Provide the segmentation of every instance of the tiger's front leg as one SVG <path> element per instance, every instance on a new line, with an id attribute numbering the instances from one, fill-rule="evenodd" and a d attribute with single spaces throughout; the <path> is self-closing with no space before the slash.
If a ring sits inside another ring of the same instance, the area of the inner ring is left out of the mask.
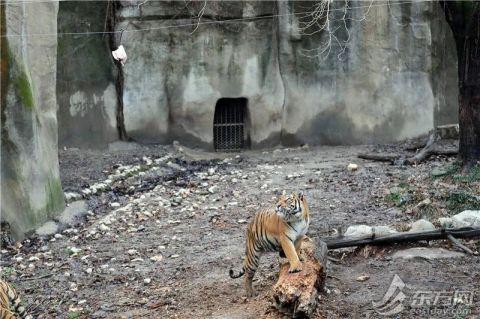
<path id="1" fill-rule="evenodd" d="M 304 260 L 304 259 L 301 254 L 301 245 L 303 241 L 306 237 L 305 235 L 301 235 L 295 242 L 295 250 L 300 261 L 303 262 Z"/>
<path id="2" fill-rule="evenodd" d="M 285 235 L 280 238 L 280 242 L 283 250 L 286 256 L 289 261 L 290 265 L 289 271 L 290 273 L 299 272 L 302 270 L 302 266 L 296 251 L 294 243 Z"/>

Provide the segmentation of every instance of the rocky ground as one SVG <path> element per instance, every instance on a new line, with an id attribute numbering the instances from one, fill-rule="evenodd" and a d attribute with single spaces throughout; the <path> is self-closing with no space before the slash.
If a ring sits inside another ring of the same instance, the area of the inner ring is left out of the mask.
<path id="1" fill-rule="evenodd" d="M 245 299 L 241 279 L 233 280 L 228 277 L 228 269 L 240 267 L 244 246 L 244 232 L 247 224 L 259 207 L 271 205 L 282 191 L 302 191 L 306 193 L 312 214 L 309 236 L 334 236 L 353 224 L 388 225 L 400 231 L 407 230 L 411 222 L 425 217 L 435 223 L 438 217 L 448 216 L 467 208 L 479 208 L 480 174 L 460 175 L 453 159 L 437 158 L 416 166 L 399 166 L 360 160 L 355 155 L 372 147 L 331 147 L 280 149 L 265 151 L 251 151 L 238 154 L 214 154 L 177 147 L 122 147 L 105 152 L 68 149 L 60 152 L 61 173 L 65 190 L 69 193 L 70 206 L 83 208 L 86 213 L 75 218 L 72 225 L 58 221 L 58 233 L 46 236 L 36 236 L 2 250 L 2 275 L 16 286 L 33 313 L 41 318 L 282 318 L 280 314 L 269 307 L 268 291 L 274 283 L 278 267 L 277 256 L 271 255 L 263 257 L 254 285 L 259 294 L 252 300 Z M 395 258 L 394 253 L 410 247 L 442 247 L 451 251 L 458 250 L 445 241 L 397 246 L 356 248 L 331 251 L 326 286 L 315 316 L 319 318 L 372 318 L 380 316 L 372 302 L 381 300 L 396 274 L 406 285 L 399 288 L 405 297 L 398 318 L 477 318 L 480 314 L 480 265 L 478 256 L 461 255 L 454 258 L 428 259 L 420 256 L 412 259 Z M 411 307 L 419 291 L 442 297 L 430 306 Z M 462 291 L 474 295 L 473 302 L 458 297 Z M 473 250 L 480 250 L 479 242 L 463 241 Z M 456 293 L 455 306 L 448 306 L 445 301 Z M 347 170 L 348 163 L 358 164 L 358 170 Z"/>

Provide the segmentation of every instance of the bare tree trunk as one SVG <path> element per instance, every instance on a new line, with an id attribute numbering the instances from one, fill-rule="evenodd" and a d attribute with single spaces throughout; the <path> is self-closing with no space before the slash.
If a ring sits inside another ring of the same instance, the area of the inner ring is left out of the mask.
<path id="1" fill-rule="evenodd" d="M 466 167 L 471 166 L 480 161 L 480 3 L 473 1 L 439 1 L 445 13 L 446 19 L 452 29 L 456 44 L 458 59 L 459 89 L 459 120 L 460 132 L 459 155 L 460 159 Z"/>

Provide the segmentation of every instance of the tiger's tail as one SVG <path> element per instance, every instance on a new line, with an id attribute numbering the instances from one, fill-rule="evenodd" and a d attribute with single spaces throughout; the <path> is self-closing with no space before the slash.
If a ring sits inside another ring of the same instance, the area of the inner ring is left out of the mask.
<path id="1" fill-rule="evenodd" d="M 230 278 L 234 279 L 239 278 L 243 276 L 245 272 L 243 268 L 238 274 L 235 274 L 234 270 L 230 268 L 229 273 Z"/>
<path id="2" fill-rule="evenodd" d="M 33 318 L 27 314 L 25 307 L 21 303 L 20 297 L 18 295 L 15 290 L 12 286 L 6 282 L 2 280 L 1 285 L 3 296 L 1 296 L 2 303 L 5 303 L 9 305 L 9 311 L 15 314 L 19 318 Z"/>

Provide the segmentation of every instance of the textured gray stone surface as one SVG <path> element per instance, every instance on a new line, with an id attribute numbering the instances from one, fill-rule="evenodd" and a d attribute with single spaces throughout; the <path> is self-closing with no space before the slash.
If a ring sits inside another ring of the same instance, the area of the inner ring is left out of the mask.
<path id="1" fill-rule="evenodd" d="M 117 102 L 117 95 L 114 80 L 113 71 L 114 65 L 110 56 L 108 45 L 109 38 L 100 34 L 93 35 L 59 35 L 58 40 L 57 71 L 57 88 L 59 135 L 59 146 L 96 147 L 104 147 L 110 142 L 117 140 L 116 116 Z M 106 1 L 61 1 L 59 6 L 58 33 L 98 31 L 104 29 L 107 3 Z"/>
<path id="2" fill-rule="evenodd" d="M 57 133 L 55 83 L 57 40 L 55 36 L 26 36 L 30 33 L 56 34 L 58 2 L 28 3 L 11 3 L 0 6 L 2 27 L 7 37 L 1 42 L 2 56 L 2 91 L 1 110 L 2 114 L 1 165 L 1 219 L 9 223 L 15 237 L 21 238 L 25 232 L 39 225 L 63 210 L 64 200 L 59 175 L 57 144 Z"/>
<path id="3" fill-rule="evenodd" d="M 314 2 L 284 1 L 223 1 L 207 2 L 201 22 L 208 23 L 195 28 L 196 16 L 203 5 L 201 1 L 188 4 L 182 1 L 150 1 L 139 6 L 137 1 L 124 1 L 117 11 L 117 30 L 128 29 L 121 39 L 129 57 L 124 69 L 125 77 L 123 100 L 126 132 L 137 142 L 169 142 L 176 139 L 187 145 L 212 148 L 214 111 L 217 100 L 223 97 L 248 97 L 248 126 L 252 147 L 272 146 L 278 144 L 347 144 L 387 142 L 420 135 L 440 124 L 456 121 L 458 108 L 455 45 L 441 9 L 436 2 L 428 2 L 385 5 L 374 4 L 364 22 L 349 20 L 345 29 L 340 21 L 332 22 L 332 29 L 340 27 L 336 34 L 340 42 L 346 41 L 346 49 L 334 43 L 327 58 L 309 58 L 309 50 L 317 47 L 327 39 L 324 31 L 309 37 L 299 33 L 299 15 L 293 13 L 304 12 Z M 62 100 L 61 109 L 71 108 L 66 102 L 76 98 L 85 103 L 85 109 L 99 111 L 91 96 L 105 96 L 90 88 L 77 90 L 75 84 Z M 349 18 L 362 19 L 366 10 L 365 2 L 352 0 Z M 116 124 L 112 117 L 98 116 L 90 125 L 111 131 Z M 65 125 L 66 136 L 76 132 L 80 136 L 86 117 L 76 113 L 70 119 L 78 122 L 78 129 Z M 103 143 L 106 135 L 91 130 L 82 137 L 89 143 Z M 215 20 L 254 18 L 243 22 L 211 23 Z M 113 114 L 112 98 L 103 97 L 102 101 L 110 101 L 107 114 Z M 341 9 L 343 2 L 333 1 L 334 9 Z M 112 84 L 105 77 L 102 90 Z M 66 144 L 73 143 L 73 139 L 61 138 Z M 77 74 L 83 72 L 81 68 L 76 68 Z"/>

